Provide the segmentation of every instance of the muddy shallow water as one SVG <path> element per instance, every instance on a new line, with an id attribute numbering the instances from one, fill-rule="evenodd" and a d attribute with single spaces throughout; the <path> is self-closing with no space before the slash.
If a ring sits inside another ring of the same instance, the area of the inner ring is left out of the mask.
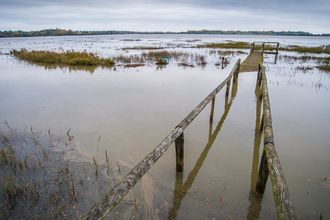
<path id="1" fill-rule="evenodd" d="M 6 120 L 11 126 L 19 129 L 32 126 L 36 130 L 46 131 L 50 128 L 55 133 L 65 135 L 70 127 L 76 143 L 71 159 L 79 161 L 91 161 L 91 155 L 102 158 L 105 149 L 114 163 L 122 164 L 121 175 L 122 177 L 161 142 L 190 111 L 195 107 L 218 85 L 227 77 L 238 58 L 245 60 L 247 54 L 235 53 L 227 58 L 230 62 L 224 69 L 214 64 L 220 61 L 220 56 L 209 49 L 198 49 L 190 47 L 207 42 L 244 41 L 278 41 L 282 46 L 293 44 L 304 46 L 317 46 L 329 44 L 330 38 L 312 37 L 289 37 L 193 35 L 109 35 L 103 36 L 53 37 L 0 39 L 0 105 L 0 121 Z M 168 150 L 116 208 L 109 214 L 109 219 L 176 219 L 277 219 L 270 181 L 263 196 L 256 196 L 253 191 L 262 150 L 262 135 L 255 129 L 260 122 L 258 111 L 260 105 L 255 94 L 256 72 L 240 73 L 237 85 L 232 88 L 229 100 L 225 100 L 225 89 L 216 96 L 214 123 L 209 124 L 210 104 L 185 131 L 184 173 L 180 174 L 175 173 L 175 163 L 174 144 Z M 321 212 L 324 219 L 330 218 L 330 184 L 328 179 L 330 167 L 330 133 L 329 129 L 330 95 L 330 75 L 315 68 L 307 70 L 296 67 L 317 65 L 313 60 L 304 63 L 283 56 L 302 56 L 293 52 L 281 52 L 275 65 L 273 55 L 266 55 L 264 61 L 267 77 L 273 121 L 275 144 L 298 219 L 317 219 Z M 122 50 L 122 48 L 135 46 L 158 46 L 168 50 L 203 55 L 207 63 L 204 67 L 194 64 L 195 68 L 178 66 L 179 60 L 172 59 L 165 68 L 159 68 L 152 62 L 143 67 L 127 68 L 120 66 L 110 69 L 97 68 L 91 71 L 83 69 L 52 68 L 24 63 L 7 54 L 11 49 L 58 50 L 59 46 L 64 49 L 85 50 L 107 57 L 120 54 L 124 55 L 139 54 L 142 50 Z"/>

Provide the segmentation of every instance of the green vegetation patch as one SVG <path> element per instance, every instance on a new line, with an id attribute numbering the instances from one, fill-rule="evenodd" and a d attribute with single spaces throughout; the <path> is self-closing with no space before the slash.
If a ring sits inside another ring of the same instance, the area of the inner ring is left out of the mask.
<path id="1" fill-rule="evenodd" d="M 210 43 L 196 46 L 199 48 L 230 48 L 245 49 L 249 49 L 251 46 L 251 44 L 247 42 L 239 42 L 229 41 L 231 42 L 223 43 Z"/>
<path id="2" fill-rule="evenodd" d="M 23 48 L 19 51 L 15 50 L 10 51 L 14 56 L 22 60 L 33 63 L 56 64 L 78 65 L 95 66 L 101 65 L 102 66 L 112 66 L 116 63 L 114 61 L 108 58 L 101 58 L 97 56 L 92 53 L 87 53 L 86 51 L 82 52 L 78 52 L 71 50 L 66 51 L 62 50 L 62 52 L 40 51 L 28 51 Z"/>
<path id="3" fill-rule="evenodd" d="M 330 72 L 330 65 L 321 65 L 317 66 L 317 68 L 323 71 Z"/>
<path id="4" fill-rule="evenodd" d="M 125 50 L 153 50 L 164 49 L 164 47 L 146 47 L 140 46 L 136 46 L 134 47 L 126 47 L 122 49 Z"/>
<path id="5" fill-rule="evenodd" d="M 290 51 L 302 53 L 316 53 L 320 54 L 321 53 L 330 54 L 330 45 L 326 45 L 319 47 L 307 47 L 303 46 L 291 45 L 292 46 L 284 47 L 280 47 L 279 50 L 286 51 Z"/>

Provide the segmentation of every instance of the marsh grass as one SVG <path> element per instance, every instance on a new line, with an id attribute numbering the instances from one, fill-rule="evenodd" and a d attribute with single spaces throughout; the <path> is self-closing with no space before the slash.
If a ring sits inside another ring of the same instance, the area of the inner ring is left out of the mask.
<path id="1" fill-rule="evenodd" d="M 141 41 L 141 39 L 124 39 L 121 41 Z"/>
<path id="2" fill-rule="evenodd" d="M 66 219 L 76 219 L 97 201 L 105 193 L 105 189 L 107 189 L 115 184 L 117 179 L 118 170 L 112 170 L 109 156 L 106 151 L 105 160 L 96 161 L 95 157 L 92 157 L 90 162 L 76 162 L 69 159 L 68 155 L 72 150 L 74 138 L 69 129 L 66 136 L 54 137 L 49 128 L 48 132 L 36 131 L 32 128 L 19 132 L 9 126 L 5 120 L 4 125 L 0 127 L 0 219 L 49 219 L 55 218 Z M 88 167 L 93 167 L 96 169 L 88 169 L 85 165 Z"/>
<path id="3" fill-rule="evenodd" d="M 63 52 L 41 51 L 28 51 L 23 48 L 18 51 L 13 49 L 10 53 L 16 57 L 22 60 L 32 63 L 55 64 L 75 65 L 90 66 L 112 66 L 115 64 L 114 61 L 108 58 L 103 58 L 99 57 L 92 53 L 83 52 L 79 52 L 71 50 L 65 51 L 60 48 Z"/>
<path id="4" fill-rule="evenodd" d="M 126 47 L 121 49 L 126 50 L 155 50 L 164 49 L 164 47 L 148 47 L 140 46 L 136 46 L 134 47 Z"/>
<path id="5" fill-rule="evenodd" d="M 280 47 L 279 50 L 285 51 L 289 51 L 301 53 L 311 53 L 322 54 L 320 53 L 330 54 L 330 45 L 326 45 L 319 47 L 309 47 L 293 45 L 291 45 L 287 47 Z"/>
<path id="6" fill-rule="evenodd" d="M 132 64 L 127 64 L 123 66 L 126 67 L 134 67 L 132 68 L 136 67 L 145 66 L 145 64 L 137 63 L 130 63 Z"/>
<path id="7" fill-rule="evenodd" d="M 283 55 L 285 56 L 280 56 L 280 59 L 282 59 L 286 62 L 296 61 L 300 61 L 302 63 L 309 63 L 312 61 L 313 61 L 317 64 L 316 67 L 317 68 L 322 71 L 329 72 L 330 72 L 330 57 L 309 56 L 291 56 Z M 306 69 L 305 67 L 299 67 L 299 70 L 303 70 L 305 73 L 308 69 L 309 71 L 311 67 Z"/>
<path id="8" fill-rule="evenodd" d="M 163 50 L 159 51 L 154 51 L 152 50 L 147 52 L 143 52 L 140 54 L 130 55 L 120 54 L 116 56 L 115 55 L 112 59 L 119 63 L 123 63 L 127 67 L 131 67 L 137 65 L 142 66 L 144 62 L 145 63 L 150 63 L 163 64 L 162 58 L 167 57 L 171 60 L 179 63 L 186 62 L 189 60 L 192 62 L 196 63 L 196 65 L 206 65 L 205 57 L 206 56 L 195 53 L 191 53 L 176 51 Z M 127 65 L 127 64 L 131 64 L 132 65 Z"/>
<path id="9" fill-rule="evenodd" d="M 245 49 L 249 49 L 251 46 L 251 44 L 247 42 L 238 42 L 230 41 L 226 43 L 210 43 L 199 45 L 197 45 L 197 48 L 230 48 Z"/>

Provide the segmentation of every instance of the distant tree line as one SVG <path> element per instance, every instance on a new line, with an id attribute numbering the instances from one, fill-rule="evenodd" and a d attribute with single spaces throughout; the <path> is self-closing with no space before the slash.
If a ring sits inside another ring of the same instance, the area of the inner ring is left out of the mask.
<path id="1" fill-rule="evenodd" d="M 24 37 L 47 36 L 54 36 L 77 35 L 100 35 L 123 34 L 219 34 L 242 35 L 275 35 L 280 36 L 278 35 L 287 36 L 330 36 L 330 34 L 315 34 L 307 32 L 301 31 L 253 31 L 237 31 L 229 30 L 231 31 L 215 30 L 205 30 L 207 29 L 199 30 L 189 30 L 185 32 L 163 32 L 159 31 L 155 32 L 150 32 L 128 31 L 118 31 L 114 30 L 102 31 L 76 31 L 60 29 L 56 28 L 57 29 L 46 29 L 38 31 L 24 31 L 20 30 L 16 31 L 0 31 L 0 37 Z"/>

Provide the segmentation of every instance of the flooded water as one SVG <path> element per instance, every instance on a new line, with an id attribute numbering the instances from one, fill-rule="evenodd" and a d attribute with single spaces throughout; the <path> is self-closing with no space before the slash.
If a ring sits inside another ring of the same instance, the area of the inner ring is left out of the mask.
<path id="1" fill-rule="evenodd" d="M 118 179 L 124 176 L 163 140 L 190 111 L 194 108 L 217 86 L 226 78 L 239 58 L 243 61 L 248 55 L 249 50 L 239 50 L 247 53 L 236 53 L 227 56 L 230 63 L 223 69 L 215 64 L 221 61 L 221 56 L 212 51 L 219 49 L 191 48 L 196 45 L 209 42 L 244 41 L 248 42 L 261 41 L 280 42 L 280 45 L 320 46 L 329 44 L 330 38 L 320 37 L 293 37 L 206 35 L 107 35 L 99 36 L 45 37 L 0 39 L 0 122 L 7 121 L 11 127 L 19 129 L 32 126 L 36 130 L 66 135 L 68 129 L 73 136 L 76 144 L 69 159 L 82 163 L 93 161 L 91 156 L 104 160 L 104 149 L 110 154 L 110 161 L 121 166 Z M 254 191 L 263 145 L 262 135 L 259 131 L 261 104 L 258 100 L 255 91 L 257 72 L 240 73 L 237 84 L 233 84 L 228 101 L 225 97 L 225 90 L 219 92 L 215 101 L 215 113 L 213 123 L 209 122 L 211 106 L 207 107 L 184 132 L 185 138 L 184 173 L 176 173 L 174 144 L 169 149 L 121 202 L 113 210 L 107 218 L 112 219 L 277 219 L 270 180 L 263 196 L 256 195 Z M 264 62 L 266 69 L 272 114 L 275 145 L 298 219 L 317 219 L 322 215 L 324 219 L 330 219 L 330 132 L 329 128 L 330 96 L 330 75 L 315 68 L 317 61 L 310 60 L 305 62 L 289 57 L 304 55 L 299 53 L 281 51 L 275 65 L 274 55 L 265 55 Z M 60 51 L 58 49 L 94 52 L 104 57 L 139 55 L 148 50 L 132 50 L 128 47 L 160 47 L 164 50 L 190 54 L 189 57 L 170 58 L 170 63 L 161 69 L 153 62 L 147 62 L 145 67 L 129 68 L 119 65 L 114 68 L 77 68 L 31 65 L 7 55 L 11 49 L 44 50 Z M 198 65 L 193 56 L 204 56 L 207 65 Z M 182 61 L 195 65 L 195 68 L 179 66 Z M 81 208 L 78 215 L 87 210 Z M 324 54 L 318 56 L 329 57 Z"/>

